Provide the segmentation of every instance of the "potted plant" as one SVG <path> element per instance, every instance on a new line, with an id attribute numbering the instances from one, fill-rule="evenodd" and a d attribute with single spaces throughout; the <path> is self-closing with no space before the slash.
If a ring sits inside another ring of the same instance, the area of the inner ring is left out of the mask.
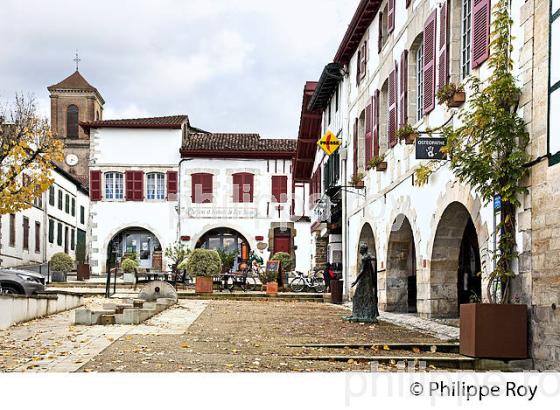
<path id="1" fill-rule="evenodd" d="M 349 184 L 355 188 L 360 189 L 364 188 L 364 183 L 363 179 L 365 175 L 363 172 L 355 172 L 357 173 L 353 174 L 349 183 Z"/>
<path id="2" fill-rule="evenodd" d="M 375 155 L 371 160 L 370 158 L 369 164 L 370 168 L 374 168 L 378 171 L 386 171 L 387 169 L 387 162 L 385 162 L 385 158 L 384 155 Z"/>
<path id="3" fill-rule="evenodd" d="M 66 280 L 67 273 L 73 270 L 74 266 L 74 262 L 72 258 L 65 253 L 61 252 L 53 255 L 50 260 L 49 264 L 49 268 L 52 273 L 51 276 L 51 282 L 65 282 Z"/>
<path id="4" fill-rule="evenodd" d="M 200 249 L 195 249 L 190 254 L 186 263 L 186 270 L 189 275 L 196 277 L 195 287 L 196 293 L 213 293 L 213 276 L 221 274 L 222 268 L 222 263 L 218 252 L 214 250 Z"/>
<path id="5" fill-rule="evenodd" d="M 397 132 L 397 136 L 400 140 L 404 140 L 406 145 L 414 144 L 415 140 L 418 138 L 418 134 L 417 130 L 410 125 L 406 124 L 399 128 Z"/>
<path id="6" fill-rule="evenodd" d="M 229 252 L 222 249 L 218 249 L 217 251 L 220 257 L 222 264 L 222 273 L 224 273 L 229 272 L 232 268 L 234 264 L 235 260 L 237 256 L 237 251 L 231 251 Z"/>
<path id="7" fill-rule="evenodd" d="M 125 283 L 135 283 L 136 279 L 135 271 L 137 267 L 138 269 L 139 264 L 136 259 L 126 258 L 121 260 L 121 268 L 124 274 L 124 275 L 123 279 Z"/>
<path id="8" fill-rule="evenodd" d="M 466 98 L 465 92 L 463 86 L 452 82 L 447 84 L 446 84 L 439 89 L 436 94 L 437 100 L 440 105 L 446 104 L 448 108 L 453 108 L 460 107 L 465 102 Z"/>
<path id="9" fill-rule="evenodd" d="M 283 283 L 283 279 L 286 278 L 286 273 L 291 271 L 293 268 L 293 261 L 292 257 L 289 253 L 283 252 L 277 252 L 272 256 L 272 260 L 280 261 L 280 270 L 278 274 L 279 278 L 278 279 L 278 283 L 282 285 Z"/>

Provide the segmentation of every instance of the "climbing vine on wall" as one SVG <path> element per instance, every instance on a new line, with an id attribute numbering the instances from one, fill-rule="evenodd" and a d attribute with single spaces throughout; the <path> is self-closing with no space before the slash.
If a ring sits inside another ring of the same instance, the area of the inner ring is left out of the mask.
<path id="1" fill-rule="evenodd" d="M 515 216 L 516 207 L 520 205 L 519 199 L 527 189 L 521 184 L 528 171 L 525 165 L 530 159 L 526 151 L 529 140 L 524 121 L 516 112 L 521 92 L 516 83 L 513 72 L 511 27 L 513 23 L 510 16 L 508 0 L 499 0 L 494 7 L 490 47 L 491 51 L 488 63 L 493 72 L 485 82 L 474 76 L 469 77 L 466 82 L 471 94 L 468 104 L 457 113 L 461 126 L 446 126 L 441 128 L 441 132 L 447 139 L 446 151 L 450 160 L 451 169 L 459 180 L 472 186 L 487 203 L 497 195 L 502 198 L 501 220 L 497 228 L 498 242 L 495 258 L 495 269 L 491 272 L 487 291 L 489 300 L 495 303 L 506 303 L 509 299 L 510 280 L 513 276 L 512 263 L 516 259 Z M 417 182 L 421 184 L 426 182 L 436 165 L 430 163 L 420 167 L 416 174 Z"/>

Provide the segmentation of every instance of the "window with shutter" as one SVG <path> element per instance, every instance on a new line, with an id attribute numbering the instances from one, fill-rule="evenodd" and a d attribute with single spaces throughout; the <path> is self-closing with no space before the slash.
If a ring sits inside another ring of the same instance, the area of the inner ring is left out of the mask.
<path id="1" fill-rule="evenodd" d="M 365 164 L 367 165 L 372 158 L 373 144 L 372 138 L 373 138 L 372 132 L 373 118 L 372 120 L 373 108 L 373 97 L 371 97 L 368 105 L 365 112 Z"/>
<path id="2" fill-rule="evenodd" d="M 41 223 L 39 222 L 35 222 L 35 251 L 36 253 L 40 253 L 41 247 Z"/>
<path id="3" fill-rule="evenodd" d="M 23 231 L 23 249 L 25 250 L 29 250 L 29 233 L 30 227 L 29 222 L 29 218 L 25 217 L 23 217 L 23 225 L 22 223 Z"/>
<path id="4" fill-rule="evenodd" d="M 146 198 L 149 200 L 161 200 L 165 199 L 165 185 L 164 181 L 165 177 L 163 173 L 148 173 L 146 176 L 147 193 Z"/>
<path id="5" fill-rule="evenodd" d="M 435 39 L 436 31 L 436 10 L 434 10 L 426 22 L 424 30 L 423 46 L 424 58 L 423 80 L 424 82 L 424 115 L 426 115 L 432 111 L 435 107 L 435 63 L 436 43 Z"/>
<path id="6" fill-rule="evenodd" d="M 287 203 L 287 180 L 288 180 L 287 176 L 272 176 L 272 196 L 273 202 L 280 203 Z"/>
<path id="7" fill-rule="evenodd" d="M 373 109 L 372 116 L 372 121 L 373 143 L 373 156 L 379 156 L 379 108 L 380 92 L 379 90 L 375 90 L 373 98 L 372 111 Z"/>
<path id="8" fill-rule="evenodd" d="M 126 201 L 143 201 L 144 197 L 144 171 L 126 171 L 125 175 L 126 183 Z"/>
<path id="9" fill-rule="evenodd" d="M 177 171 L 167 171 L 167 198 L 169 201 L 173 201 L 177 200 L 178 186 L 178 175 Z"/>
<path id="10" fill-rule="evenodd" d="M 197 173 L 191 175 L 191 198 L 193 203 L 213 203 L 213 175 L 208 173 Z"/>
<path id="11" fill-rule="evenodd" d="M 354 123 L 353 130 L 353 174 L 356 175 L 358 171 L 358 122 L 358 118 L 356 118 Z"/>
<path id="12" fill-rule="evenodd" d="M 91 201 L 99 201 L 102 199 L 101 182 L 101 171 L 90 171 L 90 197 Z"/>
<path id="13" fill-rule="evenodd" d="M 476 68 L 483 64 L 488 59 L 489 55 L 490 20 L 490 0 L 473 0 L 472 21 L 472 67 Z"/>
<path id="14" fill-rule="evenodd" d="M 464 79 L 470 74 L 471 64 L 471 56 L 472 28 L 471 24 L 472 6 L 472 0 L 461 0 L 461 78 Z"/>
<path id="15" fill-rule="evenodd" d="M 408 88 L 408 51 L 405 49 L 401 55 L 400 66 L 400 78 L 399 109 L 399 127 L 404 126 L 408 121 L 408 102 L 407 98 Z"/>
<path id="16" fill-rule="evenodd" d="M 396 130 L 397 132 L 397 68 L 395 64 L 395 68 L 389 77 L 389 87 L 388 110 L 388 138 L 389 146 L 392 147 L 397 143 Z"/>
<path id="17" fill-rule="evenodd" d="M 388 7 L 387 14 L 387 32 L 391 34 L 394 30 L 395 24 L 395 0 L 389 0 L 387 6 Z"/>
<path id="18" fill-rule="evenodd" d="M 253 189 L 254 175 L 249 173 L 238 173 L 233 175 L 233 198 L 234 202 L 239 203 L 249 203 L 253 202 Z"/>
<path id="19" fill-rule="evenodd" d="M 449 23 L 448 12 L 448 6 L 447 2 L 444 2 L 440 10 L 439 42 L 438 63 L 438 90 L 448 83 L 449 71 L 448 44 Z"/>
<path id="20" fill-rule="evenodd" d="M 9 244 L 11 247 L 15 247 L 16 241 L 16 215 L 14 214 L 10 214 L 9 227 Z"/>
<path id="21" fill-rule="evenodd" d="M 378 18 L 378 53 L 381 53 L 384 44 L 383 31 L 384 31 L 383 26 L 383 14 L 384 13 L 380 12 Z"/>

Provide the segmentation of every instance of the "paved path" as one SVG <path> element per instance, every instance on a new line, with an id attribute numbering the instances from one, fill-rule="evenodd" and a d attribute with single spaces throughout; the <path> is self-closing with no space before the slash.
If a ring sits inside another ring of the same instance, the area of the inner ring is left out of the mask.
<path id="1" fill-rule="evenodd" d="M 418 331 L 425 334 L 428 334 L 443 340 L 459 340 L 459 327 L 451 326 L 436 320 L 423 319 L 412 313 L 404 313 L 380 312 L 379 319 L 394 324 L 399 325 L 405 328 Z M 348 302 L 341 306 L 341 308 L 351 311 L 352 309 L 352 303 Z"/>
<path id="2" fill-rule="evenodd" d="M 99 354 L 121 337 L 129 335 L 156 335 L 165 334 L 169 335 L 185 333 L 207 306 L 207 302 L 194 300 L 180 300 L 178 304 L 157 315 L 140 325 L 86 326 L 73 326 L 74 310 L 61 313 L 15 326 L 5 331 L 0 332 L 0 371 L 29 372 L 72 372 L 77 370 L 87 362 Z"/>

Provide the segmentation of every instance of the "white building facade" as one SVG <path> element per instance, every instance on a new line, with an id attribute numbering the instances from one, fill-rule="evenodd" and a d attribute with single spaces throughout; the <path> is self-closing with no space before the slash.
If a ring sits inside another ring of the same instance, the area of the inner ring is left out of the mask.
<path id="1" fill-rule="evenodd" d="M 296 210 L 300 212 L 304 186 L 296 187 L 292 177 L 293 160 L 296 148 L 296 139 L 263 139 L 257 134 L 220 134 L 194 133 L 186 136 L 181 150 L 180 179 L 180 239 L 192 249 L 198 248 L 223 249 L 238 255 L 234 269 L 246 260 L 250 251 L 256 251 L 266 262 L 275 252 L 286 252 L 293 256 L 296 270 L 305 271 L 309 270 L 310 254 L 308 235 L 308 219 L 294 217 Z"/>
<path id="2" fill-rule="evenodd" d="M 325 159 L 319 150 L 315 156 L 310 183 L 319 174 L 320 184 L 330 192 L 340 189 L 343 205 L 343 259 L 346 296 L 351 296 L 350 284 L 355 278 L 359 268 L 358 247 L 360 242 L 366 242 L 377 261 L 380 308 L 387 311 L 414 312 L 426 317 L 458 317 L 460 303 L 486 298 L 487 275 L 492 267 L 491 253 L 494 248 L 494 224 L 499 215 L 490 204 L 483 203 L 473 190 L 457 181 L 445 160 L 440 162 L 426 184 L 419 187 L 415 182 L 415 172 L 425 161 L 416 159 L 415 145 L 397 139 L 397 129 L 408 123 L 421 132 L 447 123 L 458 124 L 451 110 L 437 104 L 435 96 L 437 89 L 448 82 L 463 83 L 471 73 L 483 79 L 488 77 L 489 35 L 491 2 L 459 0 L 372 1 L 362 0 L 359 5 L 334 60 L 340 74 L 331 66 L 331 81 L 320 80 L 311 99 L 310 109 L 322 114 L 321 134 L 316 131 L 315 139 L 327 130 L 338 133 L 342 121 L 339 184 L 333 184 L 325 178 Z M 521 227 L 518 236 L 520 267 L 513 288 L 523 289 L 527 273 L 523 261 L 531 245 Z M 523 30 L 516 29 L 517 39 L 514 44 L 514 60 L 518 61 L 523 43 Z M 518 26 L 522 1 L 513 1 L 511 6 L 514 26 Z M 346 187 L 354 174 L 362 179 L 363 187 Z M 377 167 L 371 167 L 374 159 L 384 162 Z"/>
<path id="3" fill-rule="evenodd" d="M 97 121 L 82 125 L 89 131 L 90 145 L 90 253 L 91 273 L 98 274 L 106 272 L 117 265 L 125 254 L 135 254 L 142 268 L 158 270 L 167 270 L 167 262 L 163 254 L 164 249 L 178 239 L 178 169 L 180 158 L 179 151 L 183 134 L 188 126 L 188 119 L 185 115 L 131 120 L 119 120 Z"/>
<path id="4" fill-rule="evenodd" d="M 61 252 L 66 253 L 79 263 L 84 263 L 87 259 L 86 241 L 87 219 L 89 212 L 89 198 L 87 189 L 83 187 L 80 181 L 60 168 L 56 166 L 52 172 L 53 184 L 40 197 L 35 199 L 31 207 L 14 214 L 2 215 L 2 242 L 1 251 L 2 267 L 14 267 L 39 265 L 48 262 L 53 254 Z"/>

